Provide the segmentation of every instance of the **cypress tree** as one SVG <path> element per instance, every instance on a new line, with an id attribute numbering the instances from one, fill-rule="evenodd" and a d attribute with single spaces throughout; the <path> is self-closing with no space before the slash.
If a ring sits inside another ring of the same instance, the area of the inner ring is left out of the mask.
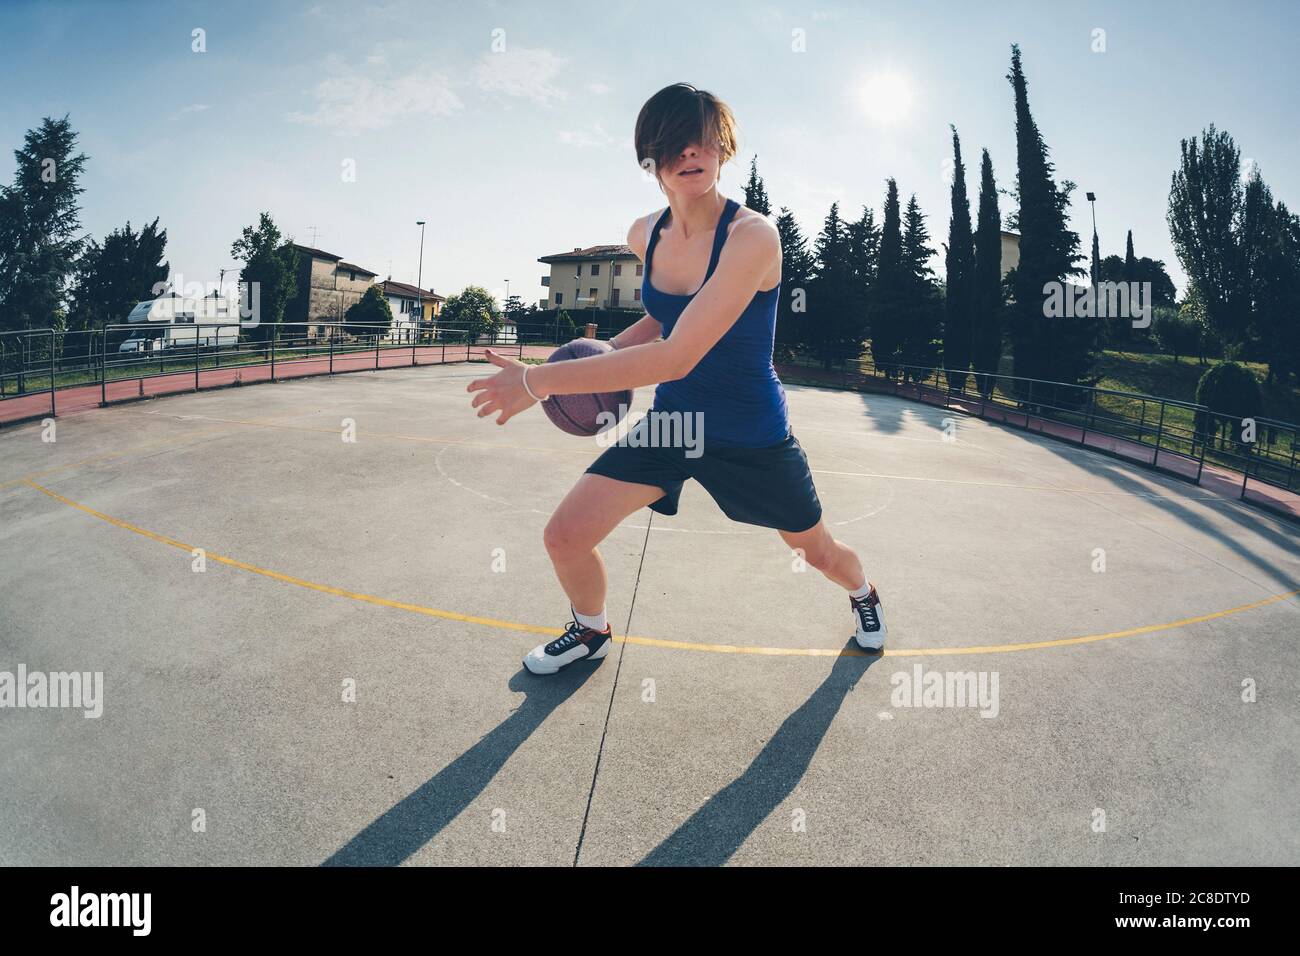
<path id="1" fill-rule="evenodd" d="M 943 341 L 943 361 L 950 389 L 963 390 L 971 358 L 974 316 L 974 250 L 970 219 L 970 206 L 965 185 L 965 168 L 962 160 L 958 135 L 955 127 L 951 127 L 954 155 L 953 181 L 951 188 L 951 210 L 947 248 L 945 259 L 946 283 Z"/>
<path id="2" fill-rule="evenodd" d="M 1078 235 L 1067 228 L 1066 215 L 1073 184 L 1056 187 L 1048 151 L 1029 109 L 1027 87 L 1018 45 L 1012 44 L 1012 68 L 1007 77 L 1014 90 L 1016 118 L 1018 217 L 1020 235 L 1020 261 L 1015 273 L 1011 324 L 1015 374 L 1025 377 L 1079 383 L 1086 378 L 1096 357 L 1097 325 L 1094 320 L 1048 315 L 1048 300 L 1052 287 L 1069 293 L 1068 279 L 1079 274 Z"/>
<path id="3" fill-rule="evenodd" d="M 994 380 L 988 376 L 997 375 L 1002 349 L 1002 315 L 1004 304 L 1001 264 L 1001 223 L 996 185 L 989 153 L 984 149 L 981 162 L 981 181 L 974 253 L 973 309 L 974 317 L 972 364 L 976 371 L 985 374 L 977 377 L 980 392 L 987 398 L 992 392 Z"/>
<path id="4" fill-rule="evenodd" d="M 896 374 L 903 342 L 902 333 L 904 286 L 901 225 L 897 183 L 891 177 L 887 182 L 887 187 L 878 257 L 869 310 L 872 358 L 876 366 L 891 376 Z"/>

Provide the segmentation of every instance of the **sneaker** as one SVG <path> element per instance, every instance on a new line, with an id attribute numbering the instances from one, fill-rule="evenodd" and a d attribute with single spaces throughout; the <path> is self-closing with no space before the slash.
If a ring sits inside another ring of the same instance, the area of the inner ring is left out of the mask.
<path id="1" fill-rule="evenodd" d="M 870 651 L 880 651 L 883 647 L 886 635 L 881 604 L 874 585 L 872 585 L 867 595 L 861 598 L 849 597 L 857 624 L 855 636 L 856 642 L 862 649 Z"/>
<path id="2" fill-rule="evenodd" d="M 605 658 L 612 645 L 612 631 L 609 623 L 602 632 L 580 625 L 576 619 L 570 621 L 563 636 L 533 649 L 523 660 L 524 666 L 534 675 L 548 675 L 556 673 L 564 667 L 579 660 L 595 660 Z"/>

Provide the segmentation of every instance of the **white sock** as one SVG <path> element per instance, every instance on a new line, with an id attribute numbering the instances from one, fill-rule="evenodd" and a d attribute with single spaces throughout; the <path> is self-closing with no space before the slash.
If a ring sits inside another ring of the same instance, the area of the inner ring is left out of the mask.
<path id="1" fill-rule="evenodd" d="M 871 591 L 871 583 L 868 579 L 861 588 L 850 592 L 850 596 L 854 598 L 864 598 Z"/>
<path id="2" fill-rule="evenodd" d="M 580 625 L 591 628 L 598 631 L 602 631 L 607 627 L 606 608 L 604 605 L 598 615 L 584 615 L 577 612 L 571 607 L 575 618 Z"/>

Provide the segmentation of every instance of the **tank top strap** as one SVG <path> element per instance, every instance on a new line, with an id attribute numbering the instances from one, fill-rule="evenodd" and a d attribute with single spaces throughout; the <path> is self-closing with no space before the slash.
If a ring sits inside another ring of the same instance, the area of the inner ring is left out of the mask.
<path id="1" fill-rule="evenodd" d="M 714 272 L 720 257 L 721 250 L 728 236 L 727 228 L 739 208 L 739 204 L 734 199 L 728 199 L 717 225 L 710 262 L 704 280 L 704 284 L 708 282 Z"/>
<path id="2" fill-rule="evenodd" d="M 651 271 L 651 262 L 654 249 L 658 241 L 662 225 L 668 214 L 670 207 L 666 207 L 663 211 L 659 213 L 651 231 L 646 250 L 645 261 L 645 283 L 648 284 Z"/>
<path id="3" fill-rule="evenodd" d="M 734 199 L 728 199 L 721 214 L 716 228 L 710 261 L 701 288 L 707 282 L 714 272 L 720 257 L 721 249 L 727 238 L 727 229 L 739 208 L 739 204 Z M 661 228 L 669 213 L 671 207 L 666 207 L 659 216 L 652 229 L 646 251 L 645 262 L 645 283 L 649 284 L 652 255 L 659 238 Z"/>

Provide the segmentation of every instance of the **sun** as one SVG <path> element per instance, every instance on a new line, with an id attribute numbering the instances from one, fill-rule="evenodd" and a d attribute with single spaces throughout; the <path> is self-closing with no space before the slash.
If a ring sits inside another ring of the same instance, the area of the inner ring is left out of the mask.
<path id="1" fill-rule="evenodd" d="M 911 114 L 913 102 L 913 95 L 911 85 L 906 77 L 897 73 L 879 73 L 868 78 L 860 85 L 859 98 L 864 113 L 870 120 L 883 125 L 891 125 L 899 122 Z"/>

